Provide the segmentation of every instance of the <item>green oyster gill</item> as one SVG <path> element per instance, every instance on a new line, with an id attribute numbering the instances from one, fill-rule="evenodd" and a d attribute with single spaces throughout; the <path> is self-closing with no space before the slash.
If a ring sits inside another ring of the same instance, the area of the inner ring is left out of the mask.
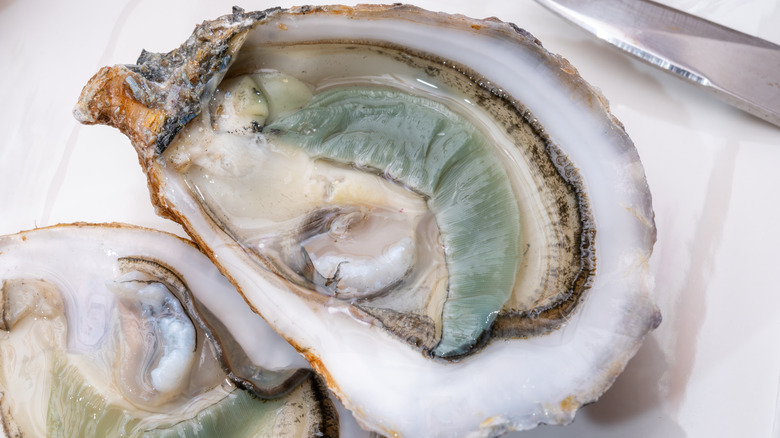
<path id="1" fill-rule="evenodd" d="M 363 87 L 341 87 L 317 94 L 307 106 L 267 125 L 263 132 L 285 144 L 302 148 L 315 158 L 324 158 L 377 171 L 389 179 L 409 187 L 425 197 L 439 227 L 449 275 L 449 293 L 443 309 L 443 334 L 433 353 L 442 357 L 461 354 L 468 349 L 491 323 L 510 295 L 514 284 L 519 257 L 520 235 L 520 219 L 516 201 L 503 166 L 491 152 L 485 137 L 463 118 L 437 102 L 395 90 Z"/>

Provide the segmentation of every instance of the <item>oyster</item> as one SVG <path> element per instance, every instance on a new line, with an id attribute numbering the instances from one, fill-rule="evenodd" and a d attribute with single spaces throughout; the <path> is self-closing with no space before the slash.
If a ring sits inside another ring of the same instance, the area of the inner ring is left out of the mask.
<path id="1" fill-rule="evenodd" d="M 232 292 L 232 286 L 200 252 L 183 240 L 164 233 L 116 225 L 108 226 L 58 226 L 0 238 L 0 388 L 4 436 L 185 436 L 189 434 L 229 436 L 298 436 L 337 433 L 336 414 L 323 385 L 307 370 L 285 369 L 298 364 L 293 356 L 283 357 L 289 346 L 275 336 Z M 277 350 L 277 358 L 251 360 L 235 336 L 237 327 L 250 332 L 256 345 L 247 344 L 250 356 L 258 356 L 260 345 Z M 281 369 L 261 368 L 256 362 Z"/>
<path id="2" fill-rule="evenodd" d="M 609 386 L 661 318 L 649 295 L 647 262 L 655 237 L 651 200 L 635 148 L 602 99 L 565 60 L 547 52 L 531 35 L 511 24 L 429 12 L 410 6 L 305 7 L 233 14 L 199 26 L 185 45 L 165 55 L 143 52 L 136 65 L 102 68 L 85 87 L 74 114 L 81 122 L 115 125 L 132 140 L 148 178 L 152 199 L 161 214 L 180 222 L 244 296 L 245 300 L 304 355 L 365 428 L 392 436 L 446 436 L 476 432 L 485 435 L 571 421 L 578 407 L 594 400 Z"/>

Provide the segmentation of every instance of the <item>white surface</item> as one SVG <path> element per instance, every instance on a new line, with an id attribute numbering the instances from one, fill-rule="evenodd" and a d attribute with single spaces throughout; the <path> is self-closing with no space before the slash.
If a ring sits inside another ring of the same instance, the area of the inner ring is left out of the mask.
<path id="1" fill-rule="evenodd" d="M 568 427 L 540 427 L 519 437 L 704 437 L 719 436 L 780 437 L 778 390 L 780 383 L 780 289 L 777 284 L 780 209 L 777 191 L 780 186 L 780 129 L 721 103 L 704 92 L 626 56 L 572 26 L 530 1 L 451 0 L 447 1 L 419 0 L 417 6 L 480 18 L 494 16 L 529 30 L 550 50 L 569 59 L 587 81 L 600 88 L 639 149 L 654 199 L 659 238 L 651 264 L 656 280 L 656 298 L 665 319 L 611 389 L 597 403 L 583 409 Z M 79 126 L 70 114 L 82 86 L 102 65 L 133 63 L 142 49 L 168 52 L 186 39 L 196 23 L 228 13 L 235 1 L 212 0 L 163 2 L 150 0 L 57 2 L 0 0 L 0 144 L 0 235 L 62 222 L 122 221 L 184 234 L 178 225 L 156 217 L 148 199 L 145 179 L 130 143 L 114 128 Z M 780 0 L 664 0 L 669 4 L 780 44 Z M 255 1 L 241 5 L 248 10 L 293 5 L 289 2 Z"/>

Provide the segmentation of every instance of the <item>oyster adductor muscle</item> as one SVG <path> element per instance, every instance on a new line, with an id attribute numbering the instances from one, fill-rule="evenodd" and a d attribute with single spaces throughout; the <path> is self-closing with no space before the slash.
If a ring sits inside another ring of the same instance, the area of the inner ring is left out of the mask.
<path id="1" fill-rule="evenodd" d="M 147 174 L 154 202 L 162 214 L 179 221 L 242 293 L 248 304 L 309 359 L 331 388 L 366 427 L 386 434 L 421 435 L 463 433 L 480 429 L 486 434 L 570 421 L 576 408 L 603 393 L 660 318 L 651 300 L 647 263 L 655 237 L 651 200 L 635 148 L 602 99 L 565 60 L 547 52 L 532 36 L 511 24 L 429 12 L 411 6 L 305 7 L 229 15 L 199 26 L 187 42 L 169 54 L 143 54 L 136 65 L 104 68 L 85 87 L 74 114 L 84 123 L 107 123 L 130 136 Z M 468 414 L 452 420 L 445 405 L 466 401 Z M 386 399 L 415 393 L 415 400 L 400 408 Z"/>
<path id="2" fill-rule="evenodd" d="M 104 225 L 74 224 L 34 230 L 0 238 L 0 390 L 4 436 L 96 437 L 111 436 L 315 436 L 335 436 L 338 432 L 337 414 L 322 382 L 306 369 L 297 369 L 295 357 L 257 364 L 255 358 L 263 355 L 263 348 L 282 350 L 287 346 L 258 317 L 246 309 L 230 283 L 218 271 L 191 243 L 162 232 L 116 224 Z M 264 345 L 248 345 L 236 328 L 252 332 L 252 338 Z"/>

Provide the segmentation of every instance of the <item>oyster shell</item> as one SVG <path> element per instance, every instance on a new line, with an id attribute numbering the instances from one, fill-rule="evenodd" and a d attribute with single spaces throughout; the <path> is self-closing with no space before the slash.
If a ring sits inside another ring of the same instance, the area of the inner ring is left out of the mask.
<path id="1" fill-rule="evenodd" d="M 249 304 L 302 353 L 365 428 L 389 435 L 424 436 L 480 433 L 485 435 L 571 421 L 578 406 L 595 400 L 611 383 L 661 317 L 649 297 L 650 282 L 646 265 L 655 237 L 651 200 L 636 150 L 601 98 L 566 61 L 545 51 L 537 40 L 512 24 L 428 12 L 411 6 L 306 7 L 231 14 L 198 27 L 186 44 L 166 55 L 143 52 L 136 65 L 104 68 L 86 85 L 74 114 L 82 122 L 114 125 L 130 137 L 147 174 L 153 200 L 160 213 L 181 223 L 240 291 Z"/>
<path id="2" fill-rule="evenodd" d="M 277 350 L 282 357 L 288 346 L 269 329 L 237 299 L 232 287 L 210 262 L 189 243 L 166 233 L 117 225 L 99 226 L 81 224 L 40 229 L 0 238 L 0 386 L 3 428 L 6 436 L 174 436 L 191 433 L 245 436 L 254 433 L 278 436 L 294 436 L 337 433 L 336 414 L 323 385 L 307 370 L 262 368 L 254 363 L 234 335 L 236 326 L 250 330 L 255 342 Z M 298 364 L 293 357 L 265 358 L 264 365 L 289 367 Z M 258 345 L 248 345 L 248 352 L 256 357 Z M 233 326 L 227 328 L 217 317 Z"/>

